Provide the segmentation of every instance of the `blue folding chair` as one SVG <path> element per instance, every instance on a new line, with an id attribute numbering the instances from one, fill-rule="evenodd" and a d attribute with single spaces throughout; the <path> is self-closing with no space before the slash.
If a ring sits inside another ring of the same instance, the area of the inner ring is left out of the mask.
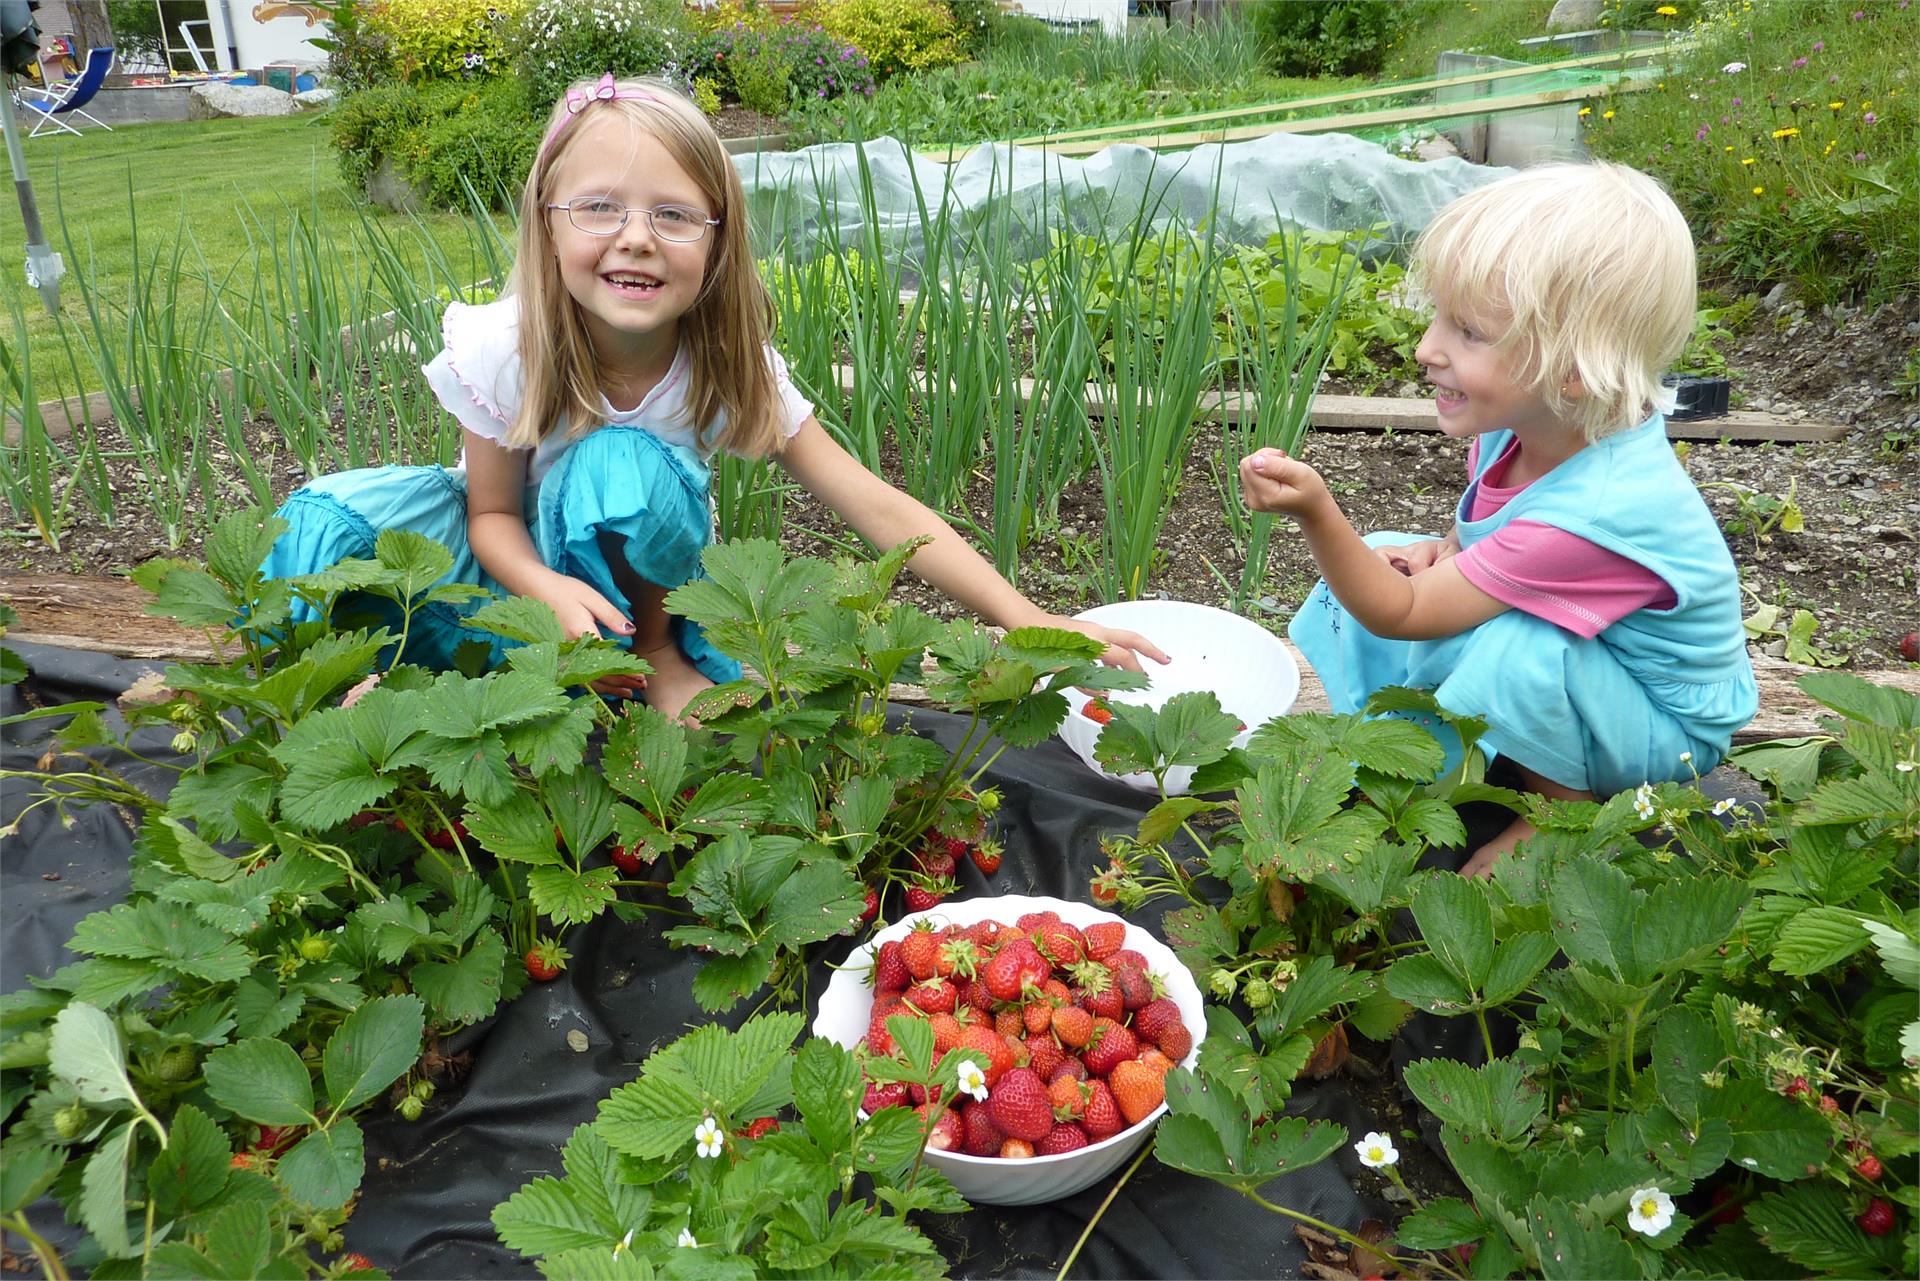
<path id="1" fill-rule="evenodd" d="M 43 98 L 31 97 L 16 89 L 13 96 L 17 106 L 38 116 L 28 136 L 33 138 L 49 127 L 77 135 L 81 132 L 60 117 L 64 115 L 78 115 L 111 132 L 111 128 L 83 108 L 98 92 L 111 69 L 116 51 L 110 47 L 94 47 L 89 50 L 87 61 L 79 76 L 48 87 Z"/>

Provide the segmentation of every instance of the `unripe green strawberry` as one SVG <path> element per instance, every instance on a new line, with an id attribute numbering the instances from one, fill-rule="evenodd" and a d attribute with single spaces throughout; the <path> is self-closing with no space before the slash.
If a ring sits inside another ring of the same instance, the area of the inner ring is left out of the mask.
<path id="1" fill-rule="evenodd" d="M 432 1098 L 435 1092 L 436 1088 L 432 1082 L 424 1079 L 420 1079 L 414 1082 L 410 1089 L 411 1095 L 423 1102 Z"/>
<path id="2" fill-rule="evenodd" d="M 87 1129 L 88 1119 L 88 1110 L 81 1104 L 76 1102 L 60 1109 L 54 1114 L 53 1127 L 56 1134 L 61 1140 L 72 1140 L 77 1138 Z"/>
<path id="3" fill-rule="evenodd" d="M 410 1093 L 400 1101 L 397 1109 L 404 1119 L 410 1122 L 418 1120 L 423 1115 L 425 1108 L 424 1102 Z"/>
<path id="4" fill-rule="evenodd" d="M 311 934 L 301 940 L 298 946 L 298 950 L 303 959 L 313 962 L 325 961 L 330 955 L 332 946 L 330 940 Z"/>
<path id="5" fill-rule="evenodd" d="M 176 1083 L 192 1079 L 198 1071 L 198 1059 L 193 1047 L 185 1045 L 173 1045 L 165 1049 L 154 1062 L 152 1072 L 154 1077 L 162 1082 Z"/>

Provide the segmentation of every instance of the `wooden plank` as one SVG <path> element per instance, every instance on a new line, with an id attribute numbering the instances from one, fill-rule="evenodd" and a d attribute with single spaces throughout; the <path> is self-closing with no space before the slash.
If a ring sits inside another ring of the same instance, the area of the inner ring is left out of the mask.
<path id="1" fill-rule="evenodd" d="M 1010 145 L 1033 146 L 1095 137 L 1124 142 L 1124 135 L 1173 126 L 1239 118 L 1370 99 L 1399 97 L 1441 89 L 1565 70 L 1575 70 L 1638 61 L 1666 53 L 1690 50 L 1692 42 L 1675 42 L 1664 45 L 1648 45 L 1556 61 L 1376 86 L 1330 94 L 1314 95 L 1262 104 L 1226 108 L 1115 125 L 1099 125 L 1010 139 Z"/>
<path id="2" fill-rule="evenodd" d="M 146 660 L 206 662 L 218 657 L 208 635 L 144 613 L 149 596 L 126 578 L 41 575 L 0 577 L 0 600 L 12 605 L 21 617 L 6 639 Z M 1749 647 L 1760 690 L 1760 714 L 1734 737 L 1736 744 L 1822 733 L 1815 719 L 1823 711 L 1794 685 L 1798 678 L 1817 669 L 1790 664 Z M 1303 712 L 1329 711 L 1324 689 L 1298 650 L 1286 641 L 1302 672 L 1302 689 L 1294 709 Z M 1920 697 L 1920 669 L 1857 671 L 1862 678 Z M 896 685 L 889 691 L 893 702 L 924 705 L 924 691 L 912 686 Z"/>
<path id="3" fill-rule="evenodd" d="M 1382 430 L 1439 432 L 1435 403 L 1429 398 L 1377 397 L 1319 394 L 1313 398 L 1309 421 L 1315 429 L 1346 430 Z M 1794 421 L 1771 414 L 1735 411 L 1716 418 L 1668 422 L 1667 433 L 1673 439 L 1797 442 L 1802 441 L 1835 441 L 1845 438 L 1851 429 L 1847 425 L 1815 421 Z M 1210 393 L 1197 406 L 1197 420 L 1238 424 L 1246 414 L 1236 393 Z M 1105 416 L 1107 400 L 1098 385 L 1088 383 L 1084 395 L 1085 409 L 1090 416 Z M 855 386 L 852 367 L 838 366 L 841 392 L 850 394 Z M 1018 395 L 1023 404 L 1031 399 L 1037 382 L 1023 377 L 1018 384 Z"/>

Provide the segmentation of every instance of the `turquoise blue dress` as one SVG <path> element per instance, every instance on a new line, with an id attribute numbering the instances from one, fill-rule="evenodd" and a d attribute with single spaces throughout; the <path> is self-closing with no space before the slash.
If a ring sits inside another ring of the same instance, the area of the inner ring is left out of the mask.
<path id="1" fill-rule="evenodd" d="M 1444 709 L 1488 721 L 1481 747 L 1568 787 L 1606 795 L 1650 781 L 1683 780 L 1711 770 L 1758 708 L 1757 687 L 1746 648 L 1737 572 L 1718 525 L 1672 451 L 1661 415 L 1646 422 L 1584 448 L 1482 521 L 1469 520 L 1475 489 L 1470 485 L 1455 512 L 1461 545 L 1470 546 L 1511 519 L 1524 518 L 1555 526 L 1634 560 L 1661 576 L 1676 592 L 1674 607 L 1638 610 L 1588 639 L 1515 608 L 1455 636 L 1422 641 L 1396 641 L 1373 635 L 1350 616 L 1321 580 L 1290 622 L 1289 634 L 1321 678 L 1335 711 L 1357 712 L 1374 692 L 1389 685 L 1431 689 Z M 1511 433 L 1495 431 L 1480 442 L 1481 473 L 1502 455 Z M 1394 532 L 1371 535 L 1369 545 L 1407 543 L 1421 537 Z M 1458 763 L 1459 741 L 1427 718 L 1449 749 L 1449 767 Z"/>
<path id="2" fill-rule="evenodd" d="M 586 582 L 628 616 L 634 612 L 606 560 L 611 550 L 642 579 L 670 590 L 701 576 L 700 555 L 712 536 L 708 440 L 719 438 L 725 417 L 698 430 L 687 411 L 693 362 L 684 344 L 667 372 L 638 407 L 625 411 L 603 402 L 604 423 L 576 437 L 556 429 L 528 454 L 528 488 L 524 505 L 531 540 L 547 567 Z M 278 512 L 292 527 L 277 542 L 265 567 L 272 577 L 297 577 L 351 557 L 372 557 L 381 530 L 406 529 L 428 536 L 451 550 L 455 565 L 442 581 L 483 586 L 489 596 L 462 604 L 433 603 L 422 608 L 409 632 L 405 659 L 436 669 L 449 669 L 461 644 L 479 641 L 495 663 L 513 643 L 472 628 L 465 620 L 505 591 L 478 563 L 467 541 L 465 471 L 431 466 L 389 466 L 320 477 L 289 496 Z M 443 317 L 443 348 L 421 371 L 442 406 L 474 434 L 506 446 L 521 398 L 517 299 L 510 295 L 484 305 L 450 304 Z M 739 665 L 716 650 L 697 626 L 674 618 L 671 632 L 689 661 L 716 683 L 738 678 Z M 793 386 L 782 358 L 770 347 L 764 351 L 775 379 L 789 436 L 812 414 L 812 407 Z M 397 608 L 362 594 L 336 607 L 398 625 Z M 299 606 L 295 622 L 312 617 L 311 608 Z"/>

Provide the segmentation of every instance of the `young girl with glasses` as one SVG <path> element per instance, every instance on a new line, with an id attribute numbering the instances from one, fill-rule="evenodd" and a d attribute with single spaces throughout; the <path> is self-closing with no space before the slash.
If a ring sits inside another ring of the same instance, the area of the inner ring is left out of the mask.
<path id="1" fill-rule="evenodd" d="M 1711 770 L 1758 707 L 1757 689 L 1745 643 L 1738 572 L 1715 520 L 1668 443 L 1663 414 L 1674 403 L 1660 376 L 1682 352 L 1695 321 L 1695 250 L 1684 216 L 1656 181 L 1619 164 L 1541 166 L 1477 189 L 1445 207 L 1415 243 L 1413 270 L 1436 310 L 1415 354 L 1434 386 L 1441 431 L 1468 441 L 1468 485 L 1444 537 L 1355 533 L 1314 468 L 1269 448 L 1241 461 L 1242 492 L 1253 510 L 1293 514 L 1323 575 L 1288 628 L 1321 679 L 1336 711 L 1355 712 L 1382 686 L 1431 688 L 1444 709 L 1485 720 L 1487 753 L 1505 760 L 1521 789 L 1555 799 L 1587 799 Z M 1535 829 L 1522 816 L 1474 853 L 1462 871 L 1480 876 Z"/>
<path id="2" fill-rule="evenodd" d="M 380 529 L 408 527 L 448 545 L 456 559 L 448 578 L 546 602 L 570 637 L 596 631 L 627 637 L 654 675 L 605 682 L 600 692 L 645 699 L 675 717 L 699 691 L 738 672 L 694 627 L 663 612 L 666 592 L 696 577 L 711 528 L 708 493 L 712 453 L 775 457 L 797 481 L 879 548 L 928 535 L 910 568 L 958 602 L 996 624 L 1067 627 L 1107 644 L 1106 661 L 1137 669 L 1139 654 L 1164 663 L 1166 656 L 1140 635 L 1047 614 L 1015 590 L 937 514 L 868 471 L 824 431 L 769 343 L 771 305 L 751 255 L 741 182 L 719 139 L 698 110 L 667 83 L 606 78 L 572 87 L 555 107 L 523 192 L 517 257 L 507 294 L 488 306 L 449 305 L 442 351 L 423 368 L 431 389 L 465 429 L 462 468 L 386 467 L 320 478 L 290 496 L 279 513 L 291 523 L 267 566 L 279 578 L 313 571 L 350 556 L 371 556 Z M 462 641 L 500 642 L 460 625 L 478 604 L 427 606 L 408 639 L 408 660 L 447 668 Z"/>

